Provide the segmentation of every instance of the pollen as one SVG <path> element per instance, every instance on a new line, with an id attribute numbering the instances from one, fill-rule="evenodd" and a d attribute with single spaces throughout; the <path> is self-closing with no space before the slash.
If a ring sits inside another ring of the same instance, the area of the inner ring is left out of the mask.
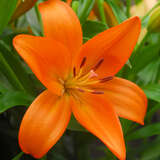
<path id="1" fill-rule="evenodd" d="M 93 89 L 96 88 L 97 88 L 98 84 L 105 83 L 113 79 L 113 76 L 111 76 L 105 77 L 100 79 L 97 73 L 96 74 L 96 70 L 100 67 L 104 60 L 103 58 L 98 61 L 87 73 L 86 72 L 85 74 L 83 69 L 86 63 L 87 59 L 88 58 L 84 57 L 81 62 L 79 68 L 73 67 L 72 76 L 65 81 L 64 84 L 65 92 L 70 93 L 68 94 L 75 92 L 82 92 L 80 93 L 86 92 L 90 92 L 92 94 L 104 94 L 104 92 L 98 89 Z"/>

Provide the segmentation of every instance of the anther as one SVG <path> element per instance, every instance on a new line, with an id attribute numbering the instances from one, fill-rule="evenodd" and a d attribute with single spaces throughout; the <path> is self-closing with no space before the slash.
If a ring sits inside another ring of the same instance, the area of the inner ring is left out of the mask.
<path id="1" fill-rule="evenodd" d="M 85 65 L 86 59 L 86 58 L 85 56 L 82 60 L 81 65 L 80 63 L 80 68 L 81 68 Z"/>
<path id="2" fill-rule="evenodd" d="M 94 72 L 95 71 L 99 68 L 102 63 L 103 63 L 104 59 L 102 59 L 104 58 L 100 59 L 98 63 L 93 67 Z"/>
<path id="3" fill-rule="evenodd" d="M 76 68 L 74 66 L 73 71 L 73 76 L 76 77 Z"/>
<path id="4" fill-rule="evenodd" d="M 94 91 L 90 93 L 94 94 L 104 94 L 104 92 L 102 91 Z"/>
<path id="5" fill-rule="evenodd" d="M 110 76 L 106 77 L 102 79 L 100 79 L 100 83 L 104 83 L 113 79 L 113 76 Z"/>

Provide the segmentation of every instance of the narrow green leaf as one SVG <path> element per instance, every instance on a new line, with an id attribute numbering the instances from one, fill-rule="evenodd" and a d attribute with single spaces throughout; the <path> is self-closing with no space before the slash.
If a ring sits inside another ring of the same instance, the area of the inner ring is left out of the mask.
<path id="1" fill-rule="evenodd" d="M 32 81 L 24 67 L 21 60 L 15 51 L 12 47 L 10 47 L 12 44 L 12 40 L 15 35 L 11 34 L 13 35 L 3 37 L 3 40 L 0 40 L 0 50 L 5 60 L 8 64 L 13 72 L 16 76 L 18 80 L 21 84 L 23 87 L 25 91 L 29 92 L 29 93 L 34 95 L 35 89 L 34 85 Z M 10 83 L 13 84 L 11 78 Z M 5 76 L 6 75 L 9 73 L 5 72 Z M 15 89 L 15 86 L 14 87 Z"/>
<path id="2" fill-rule="evenodd" d="M 126 137 L 127 140 L 133 140 L 147 138 L 154 135 L 160 135 L 160 123 L 155 123 L 157 124 L 152 124 L 145 127 L 139 129 L 133 132 Z"/>
<path id="3" fill-rule="evenodd" d="M 8 80 L 13 86 L 14 88 L 20 90 L 24 90 L 23 86 L 22 85 L 15 74 L 12 69 L 6 61 L 1 52 L 0 53 L 0 69 L 4 75 L 5 75 Z"/>
<path id="4" fill-rule="evenodd" d="M 3 30 L 8 23 L 16 7 L 17 1 L 18 0 L 0 0 L 0 34 L 1 34 Z"/>
<path id="5" fill-rule="evenodd" d="M 80 20 L 81 24 L 83 24 L 89 15 L 91 10 L 92 10 L 93 6 L 95 2 L 95 0 L 80 0 L 79 2 L 78 11 L 77 9 L 77 14 Z"/>
<path id="6" fill-rule="evenodd" d="M 103 5 L 104 4 L 104 0 L 99 0 L 97 1 L 96 1 L 98 8 L 100 17 L 102 22 L 105 23 L 106 23 L 106 18 Z"/>
<path id="7" fill-rule="evenodd" d="M 149 85 L 142 87 L 142 88 L 147 96 L 147 98 L 151 99 L 152 100 L 156 100 L 154 101 L 160 102 L 160 84 L 149 84 Z"/>
<path id="8" fill-rule="evenodd" d="M 11 160 L 20 160 L 20 159 L 24 153 L 22 152 L 21 152 Z"/>
<path id="9" fill-rule="evenodd" d="M 129 19 L 130 16 L 130 12 L 131 4 L 131 0 L 126 0 L 126 14 Z"/>
<path id="10" fill-rule="evenodd" d="M 119 6 L 117 6 L 117 4 L 113 1 L 109 0 L 105 0 L 110 6 L 112 9 L 112 10 L 118 21 L 120 23 L 127 19 L 127 17 L 124 12 L 123 12 Z"/>

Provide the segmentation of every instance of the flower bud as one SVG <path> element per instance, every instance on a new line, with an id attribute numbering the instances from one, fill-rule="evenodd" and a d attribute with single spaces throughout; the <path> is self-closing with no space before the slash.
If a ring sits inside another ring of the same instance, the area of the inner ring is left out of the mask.
<path id="1" fill-rule="evenodd" d="M 11 22 L 18 18 L 19 17 L 33 7 L 37 1 L 38 0 L 18 0 L 16 9 L 13 15 L 12 14 Z"/>
<path id="2" fill-rule="evenodd" d="M 160 7 L 158 7 L 151 13 L 147 28 L 149 32 L 160 32 Z"/>

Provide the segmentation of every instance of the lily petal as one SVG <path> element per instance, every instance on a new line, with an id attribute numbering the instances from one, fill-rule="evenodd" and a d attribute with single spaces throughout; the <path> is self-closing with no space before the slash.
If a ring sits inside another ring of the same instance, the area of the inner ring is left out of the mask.
<path id="1" fill-rule="evenodd" d="M 126 154 L 125 147 L 121 125 L 118 118 L 116 113 L 112 107 L 112 105 L 108 102 L 106 98 L 104 98 L 100 95 L 95 95 L 87 93 L 83 93 L 83 96 L 80 101 L 73 100 L 72 109 L 73 113 L 75 117 L 79 122 L 85 128 L 100 139 L 102 140 L 102 141 L 119 159 L 124 160 Z"/>
<path id="2" fill-rule="evenodd" d="M 22 150 L 24 152 L 31 155 L 36 158 L 40 158 L 57 142 L 64 132 L 67 126 L 70 119 L 71 113 L 71 108 L 69 104 L 69 100 L 68 97 L 63 97 L 61 98 L 52 94 L 52 93 L 46 90 L 41 94 L 36 99 L 31 105 L 27 111 L 24 116 L 20 127 L 19 136 L 19 143 Z"/>
<path id="3" fill-rule="evenodd" d="M 38 37 L 27 35 L 19 35 L 14 38 L 13 42 L 14 46 L 18 52 L 21 56 L 27 63 L 38 78 L 46 87 L 54 93 L 59 95 L 63 93 L 63 88 L 59 81 L 60 79 L 64 79 L 68 74 L 71 64 L 71 56 L 66 47 L 60 43 L 52 39 L 47 38 L 43 37 Z"/>
<path id="4" fill-rule="evenodd" d="M 113 106 L 115 110 L 119 116 L 133 121 L 137 122 L 141 124 L 144 124 L 144 118 L 147 108 L 147 100 L 146 96 L 142 90 L 135 84 L 130 81 L 121 78 L 115 77 L 111 80 L 105 83 L 102 88 L 105 88 L 105 96 L 111 101 Z M 104 89 L 103 90 L 104 92 Z"/>
<path id="5" fill-rule="evenodd" d="M 44 2 L 39 5 L 39 9 L 42 16 L 43 23 L 44 27 L 44 31 L 45 35 L 46 36 L 51 38 L 52 37 L 56 40 L 64 44 L 70 51 L 73 55 L 77 52 L 82 44 L 82 32 L 80 23 L 77 16 L 76 15 L 69 5 L 59 0 L 49 0 L 45 2 Z"/>
<path id="6" fill-rule="evenodd" d="M 104 77 L 114 75 L 120 70 L 127 61 L 129 58 L 136 44 L 140 31 L 141 26 L 140 23 L 140 19 L 137 17 L 133 17 L 120 24 L 101 33 L 96 36 L 84 44 L 80 53 L 78 57 L 77 58 L 76 64 L 80 65 L 81 62 L 84 57 L 86 57 L 86 64 L 84 68 L 87 71 L 93 68 L 99 61 L 103 59 L 104 60 L 103 62 L 97 70 L 96 72 L 103 78 Z"/>

